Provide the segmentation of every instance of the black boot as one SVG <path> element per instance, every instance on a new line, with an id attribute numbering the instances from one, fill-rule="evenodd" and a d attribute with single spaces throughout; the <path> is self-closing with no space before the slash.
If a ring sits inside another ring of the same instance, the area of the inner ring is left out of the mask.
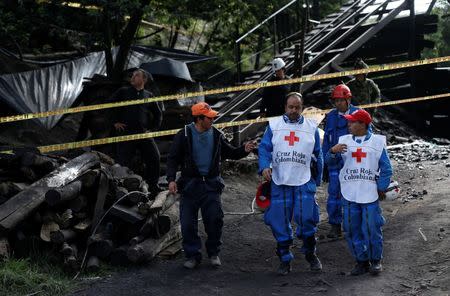
<path id="1" fill-rule="evenodd" d="M 291 272 L 292 268 L 290 262 L 290 261 L 284 261 L 280 262 L 279 269 L 278 267 L 277 274 L 280 275 L 286 275 Z"/>
<path id="2" fill-rule="evenodd" d="M 382 267 L 381 260 L 372 260 L 371 263 L 370 268 L 369 270 L 372 275 L 377 275 L 382 271 Z"/>
<path id="3" fill-rule="evenodd" d="M 342 234 L 341 225 L 339 224 L 331 224 L 331 228 L 329 233 L 327 234 L 327 238 L 334 239 L 338 239 Z"/>
<path id="4" fill-rule="evenodd" d="M 357 261 L 357 263 L 353 269 L 351 271 L 351 275 L 357 276 L 360 275 L 364 274 L 368 272 L 370 267 L 369 261 Z"/>
<path id="5" fill-rule="evenodd" d="M 322 265 L 319 259 L 315 253 L 309 253 L 305 255 L 305 259 L 310 263 L 310 267 L 311 271 L 321 271 L 322 269 Z"/>

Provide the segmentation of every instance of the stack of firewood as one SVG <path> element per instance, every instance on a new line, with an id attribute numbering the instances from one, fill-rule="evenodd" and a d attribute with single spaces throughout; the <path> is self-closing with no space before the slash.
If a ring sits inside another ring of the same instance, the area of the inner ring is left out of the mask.
<path id="1" fill-rule="evenodd" d="M 114 163 L 110 158 L 98 153 L 85 153 L 71 160 L 44 156 L 35 151 L 15 152 L 11 154 L 0 154 L 0 175 L 0 256 L 7 257 L 13 254 L 17 255 L 28 246 L 32 239 L 39 240 L 41 246 L 57 252 L 66 266 L 73 269 L 79 269 L 84 257 L 87 268 L 94 270 L 98 268 L 100 261 L 123 265 L 131 263 L 140 263 L 152 259 L 162 250 L 175 243 L 179 247 L 180 233 L 178 196 L 170 195 L 166 190 L 155 196 L 149 193 L 147 183 L 127 168 Z M 181 248 L 172 246 L 173 251 Z"/>

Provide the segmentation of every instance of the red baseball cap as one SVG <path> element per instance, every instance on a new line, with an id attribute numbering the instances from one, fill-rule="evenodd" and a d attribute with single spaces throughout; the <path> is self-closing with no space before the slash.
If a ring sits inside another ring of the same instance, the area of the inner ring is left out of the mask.
<path id="1" fill-rule="evenodd" d="M 212 118 L 216 117 L 218 114 L 218 112 L 213 110 L 212 109 L 207 103 L 203 102 L 200 102 L 192 106 L 191 111 L 192 109 L 192 115 L 195 116 L 203 115 L 207 117 Z"/>
<path id="2" fill-rule="evenodd" d="M 362 109 L 360 109 L 355 111 L 351 114 L 345 115 L 343 116 L 349 121 L 355 122 L 358 121 L 362 122 L 366 124 L 370 124 L 372 121 L 372 119 L 369 113 L 366 111 Z"/>
<path id="3" fill-rule="evenodd" d="M 263 210 L 267 209 L 270 205 L 271 186 L 271 182 L 267 181 L 264 181 L 258 185 L 256 195 L 255 202 L 258 207 L 262 210 Z"/>

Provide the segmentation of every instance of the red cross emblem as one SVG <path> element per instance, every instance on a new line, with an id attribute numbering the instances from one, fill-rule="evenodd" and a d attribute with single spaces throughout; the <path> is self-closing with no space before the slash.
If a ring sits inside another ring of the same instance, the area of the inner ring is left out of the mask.
<path id="1" fill-rule="evenodd" d="M 284 140 L 289 142 L 289 146 L 294 146 L 295 141 L 296 142 L 299 142 L 299 137 L 297 137 L 295 136 L 295 132 L 290 132 L 290 135 L 289 136 L 285 136 Z"/>
<path id="2" fill-rule="evenodd" d="M 356 152 L 352 152 L 352 157 L 355 157 L 358 164 L 359 163 L 363 160 L 361 159 L 364 158 L 367 156 L 367 153 L 362 151 L 362 148 L 357 148 Z"/>

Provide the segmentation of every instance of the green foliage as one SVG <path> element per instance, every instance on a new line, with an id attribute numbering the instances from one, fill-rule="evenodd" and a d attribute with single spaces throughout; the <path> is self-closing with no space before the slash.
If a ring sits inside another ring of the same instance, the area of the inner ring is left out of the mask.
<path id="1" fill-rule="evenodd" d="M 440 0 L 434 8 L 432 13 L 438 15 L 439 19 L 438 24 L 438 31 L 435 33 L 430 35 L 428 39 L 429 39 L 435 43 L 435 47 L 431 49 L 427 48 L 422 52 L 422 57 L 427 58 L 445 56 L 450 56 L 450 4 L 444 0 Z"/>
<path id="2" fill-rule="evenodd" d="M 66 6 L 64 0 L 11 1 L 14 5 L 0 4 L 0 39 L 7 41 L 2 45 L 16 52 L 17 43 L 24 52 L 51 50 L 69 50 L 73 40 L 51 41 L 50 28 L 70 29 L 80 33 L 77 50 L 81 47 L 88 51 L 102 50 L 120 44 L 128 21 L 127 16 L 131 16 L 138 12 L 144 11 L 143 19 L 169 28 L 149 38 L 137 41 L 143 44 L 166 46 L 175 44 L 179 34 L 183 34 L 184 41 L 192 36 L 194 41 L 190 49 L 196 48 L 196 52 L 219 57 L 216 64 L 221 67 L 229 67 L 234 71 L 235 40 L 289 2 L 291 0 L 255 0 L 251 1 L 231 0 L 77 0 L 82 6 L 90 9 L 79 9 Z M 260 65 L 267 63 L 273 56 L 273 42 L 274 30 L 272 19 L 241 42 L 242 66 L 244 71 L 254 69 L 255 58 L 248 58 L 256 52 L 265 48 L 260 57 Z M 298 31 L 301 22 L 299 18 L 304 10 L 294 3 L 278 18 L 277 22 L 287 21 L 289 30 Z M 341 0 L 320 1 L 320 11 L 323 16 L 339 8 Z M 135 36 L 144 36 L 151 33 L 156 29 L 140 25 Z M 262 44 L 257 43 L 262 36 Z"/>
<path id="3" fill-rule="evenodd" d="M 70 278 L 64 274 L 62 270 L 56 266 L 50 265 L 44 257 L 40 257 L 38 261 L 32 263 L 30 260 L 20 259 L 9 259 L 0 263 L 0 291 L 1 295 L 8 295 L 12 296 L 19 295 L 24 295 L 34 293 L 38 293 L 38 295 L 64 295 L 75 286 L 74 285 Z"/>

